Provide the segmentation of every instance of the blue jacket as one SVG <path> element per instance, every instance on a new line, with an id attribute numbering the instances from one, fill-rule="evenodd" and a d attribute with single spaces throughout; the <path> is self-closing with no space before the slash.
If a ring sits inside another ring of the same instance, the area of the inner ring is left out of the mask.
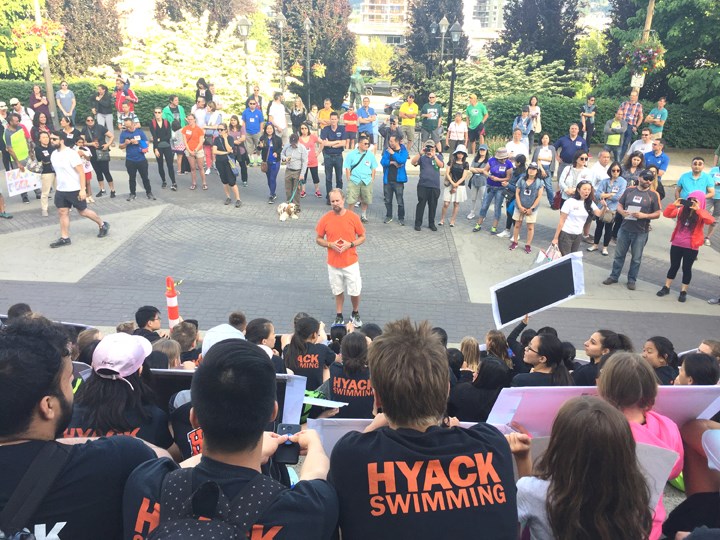
<path id="1" fill-rule="evenodd" d="M 529 116 L 523 120 L 522 116 L 517 116 L 513 123 L 512 130 L 513 132 L 516 128 L 521 130 L 522 136 L 523 138 L 527 138 L 532 130 L 532 120 Z"/>
<path id="2" fill-rule="evenodd" d="M 388 171 L 392 160 L 400 166 L 397 169 L 397 176 L 396 181 L 399 183 L 403 183 L 407 182 L 407 174 L 405 164 L 409 156 L 407 149 L 402 143 L 399 150 L 394 152 L 391 156 L 389 149 L 385 149 L 382 155 L 380 162 L 384 169 L 383 176 L 383 183 L 388 184 Z"/>

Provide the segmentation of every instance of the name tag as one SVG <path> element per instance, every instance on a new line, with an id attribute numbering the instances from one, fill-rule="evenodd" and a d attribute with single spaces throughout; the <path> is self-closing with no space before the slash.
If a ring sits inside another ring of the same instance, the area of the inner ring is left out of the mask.
<path id="1" fill-rule="evenodd" d="M 636 203 L 642 203 L 642 197 L 640 196 L 634 196 L 633 198 L 633 202 Z"/>
<path id="2" fill-rule="evenodd" d="M 498 172 L 502 173 L 506 172 L 506 167 L 502 166 L 500 167 L 498 167 Z"/>
<path id="3" fill-rule="evenodd" d="M 575 141 L 575 145 L 578 147 L 581 147 L 582 145 L 583 144 L 579 141 Z"/>
<path id="4" fill-rule="evenodd" d="M 523 193 L 527 196 L 531 195 L 532 192 L 530 188 L 526 188 Z"/>
<path id="5" fill-rule="evenodd" d="M 45 150 L 43 150 L 42 153 L 44 156 L 48 156 L 49 155 L 49 151 Z"/>
<path id="6" fill-rule="evenodd" d="M 247 120 L 250 122 L 255 122 L 255 118 L 253 117 L 252 117 Z"/>
<path id="7" fill-rule="evenodd" d="M 134 140 L 140 141 L 141 140 L 141 136 L 137 135 L 135 137 L 134 135 Z"/>
<path id="8" fill-rule="evenodd" d="M 616 193 L 619 191 L 619 187 L 615 186 L 613 188 L 612 186 L 611 192 Z"/>
<path id="9" fill-rule="evenodd" d="M 365 160 L 364 163 L 365 166 L 369 167 L 370 165 L 370 164 L 369 160 Z"/>

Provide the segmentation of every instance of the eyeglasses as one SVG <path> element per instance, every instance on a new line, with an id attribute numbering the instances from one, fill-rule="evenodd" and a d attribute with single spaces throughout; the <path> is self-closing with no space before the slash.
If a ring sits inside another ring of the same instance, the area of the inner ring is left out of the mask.
<path id="1" fill-rule="evenodd" d="M 162 111 L 154 111 L 155 114 L 162 114 Z"/>
<path id="2" fill-rule="evenodd" d="M 528 346 L 525 347 L 525 350 L 528 350 L 536 354 L 540 354 L 539 353 L 538 351 L 531 348 L 529 344 Z"/>
<path id="3" fill-rule="evenodd" d="M 588 161 L 589 158 L 587 157 L 582 157 L 578 158 L 578 161 Z"/>
<path id="4" fill-rule="evenodd" d="M 253 105 L 257 104 L 253 101 L 254 102 L 249 102 L 249 105 Z"/>
<path id="5" fill-rule="evenodd" d="M 621 172 L 621 169 L 620 169 L 614 168 L 616 169 L 611 169 L 611 172 L 619 172 L 617 173 Z"/>
<path id="6" fill-rule="evenodd" d="M 90 123 L 94 122 L 94 120 L 90 118 L 88 119 L 86 119 L 86 123 Z"/>
<path id="7" fill-rule="evenodd" d="M 431 95 L 430 94 L 429 99 L 436 98 L 436 97 L 435 95 Z"/>
<path id="8" fill-rule="evenodd" d="M 226 129 L 224 128 L 218 128 L 218 131 L 226 131 Z"/>
<path id="9" fill-rule="evenodd" d="M 641 136 L 644 137 L 648 137 L 651 135 L 648 133 L 642 133 Z"/>
<path id="10" fill-rule="evenodd" d="M 704 162 L 696 161 L 691 164 L 694 166 L 704 166 Z"/>

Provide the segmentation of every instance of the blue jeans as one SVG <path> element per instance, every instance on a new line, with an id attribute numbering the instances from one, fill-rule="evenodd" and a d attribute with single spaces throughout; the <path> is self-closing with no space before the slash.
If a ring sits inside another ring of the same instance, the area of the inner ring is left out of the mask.
<path id="1" fill-rule="evenodd" d="M 499 223 L 502 211 L 502 204 L 504 200 L 504 188 L 496 186 L 486 186 L 486 188 L 479 213 L 479 217 L 484 219 L 488 212 L 490 205 L 494 202 L 495 221 Z"/>
<path id="2" fill-rule="evenodd" d="M 343 185 L 342 166 L 343 162 L 343 158 L 342 154 L 332 154 L 324 153 L 324 164 L 326 188 L 326 198 L 329 198 L 329 192 L 333 189 L 332 179 L 333 181 L 333 170 L 335 173 L 335 182 L 337 188 L 342 189 Z"/>
<path id="3" fill-rule="evenodd" d="M 550 205 L 552 206 L 554 196 L 553 183 L 553 177 L 549 166 L 543 165 L 543 169 L 547 175 L 543 180 L 544 187 L 547 198 Z"/>
<path id="4" fill-rule="evenodd" d="M 268 165 L 268 169 L 266 173 L 269 190 L 271 196 L 276 196 L 276 181 L 277 177 L 280 167 L 281 163 L 278 161 Z"/>
<path id="5" fill-rule="evenodd" d="M 621 149 L 620 153 L 620 157 L 623 157 L 627 153 L 628 149 L 632 143 L 635 135 L 633 131 L 633 126 L 628 125 L 626 132 L 623 136 Z"/>
<path id="6" fill-rule="evenodd" d="M 398 220 L 403 221 L 405 217 L 404 198 L 404 187 L 405 183 L 387 181 L 389 182 L 383 185 L 383 192 L 386 209 L 386 217 L 391 218 L 393 214 L 392 203 L 394 194 L 397 201 L 398 209 Z"/>
<path id="7" fill-rule="evenodd" d="M 610 276 L 613 280 L 618 280 L 622 270 L 628 250 L 631 252 L 631 261 L 628 273 L 628 283 L 635 283 L 639 272 L 643 251 L 648 239 L 648 232 L 629 232 L 624 228 L 621 227 L 617 235 L 617 241 L 612 269 Z"/>

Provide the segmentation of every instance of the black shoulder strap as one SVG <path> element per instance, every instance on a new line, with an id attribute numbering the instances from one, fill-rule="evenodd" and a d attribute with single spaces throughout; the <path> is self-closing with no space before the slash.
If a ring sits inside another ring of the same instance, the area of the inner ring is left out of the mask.
<path id="1" fill-rule="evenodd" d="M 350 172 L 352 172 L 362 161 L 367 153 L 367 151 L 365 151 L 360 157 L 358 161 L 351 167 Z"/>
<path id="2" fill-rule="evenodd" d="M 193 492 L 192 485 L 194 468 L 182 468 L 169 472 L 163 480 L 161 489 L 160 512 L 160 522 L 166 522 L 173 521 L 186 517 L 192 517 L 192 498 Z"/>
<path id="3" fill-rule="evenodd" d="M 254 524 L 258 522 L 264 513 L 281 493 L 288 488 L 269 476 L 260 473 L 256 475 L 230 503 L 230 517 L 238 530 L 240 538 L 244 538 L 251 529 Z"/>
<path id="4" fill-rule="evenodd" d="M 70 457 L 70 449 L 63 445 L 54 441 L 48 441 L 39 452 L 20 481 L 0 515 L 0 528 L 6 535 L 24 529 L 47 494 Z"/>

